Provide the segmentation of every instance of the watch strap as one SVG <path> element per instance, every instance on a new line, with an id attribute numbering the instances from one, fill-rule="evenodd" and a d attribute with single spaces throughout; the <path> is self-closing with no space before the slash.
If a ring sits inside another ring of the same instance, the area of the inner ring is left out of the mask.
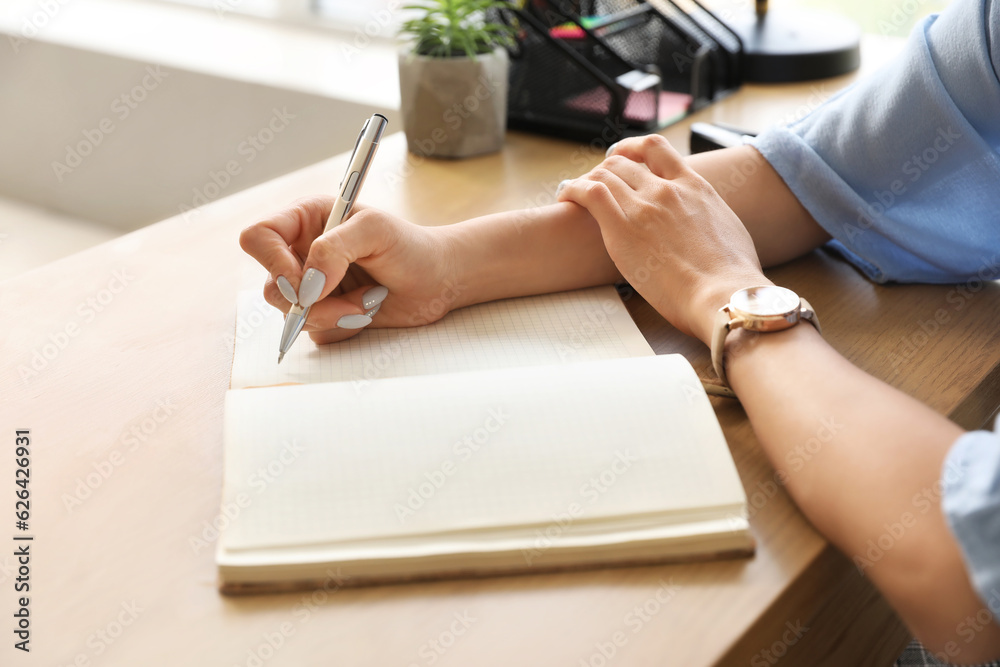
<path id="1" fill-rule="evenodd" d="M 805 299 L 800 297 L 800 319 L 806 320 L 816 328 L 818 332 L 822 335 L 822 331 L 817 314 L 809 302 Z"/>
<path id="2" fill-rule="evenodd" d="M 725 369 L 724 351 L 726 339 L 731 330 L 732 318 L 726 306 L 717 311 L 711 344 L 711 356 L 713 368 L 721 382 L 721 386 L 715 385 L 719 389 L 708 392 L 717 395 L 736 397 L 730 388 Z M 800 297 L 800 306 L 799 319 L 807 321 L 815 327 L 818 333 L 822 334 L 822 329 L 815 311 L 806 299 Z M 708 383 L 703 383 L 706 387 L 708 390 Z"/>
<path id="3" fill-rule="evenodd" d="M 713 367 L 723 386 L 728 387 L 728 382 L 725 371 L 724 364 L 724 350 L 726 337 L 730 331 L 731 316 L 726 307 L 718 309 L 715 319 L 711 344 L 711 358 Z"/>

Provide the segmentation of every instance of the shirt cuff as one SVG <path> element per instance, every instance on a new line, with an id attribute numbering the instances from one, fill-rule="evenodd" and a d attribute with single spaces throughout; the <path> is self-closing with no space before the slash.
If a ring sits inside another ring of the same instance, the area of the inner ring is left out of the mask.
<path id="1" fill-rule="evenodd" d="M 947 521 L 959 544 L 972 585 L 983 602 L 994 615 L 1000 615 L 1000 434 L 983 431 L 965 433 L 954 444 L 946 456 L 941 477 L 943 491 L 942 508 Z"/>

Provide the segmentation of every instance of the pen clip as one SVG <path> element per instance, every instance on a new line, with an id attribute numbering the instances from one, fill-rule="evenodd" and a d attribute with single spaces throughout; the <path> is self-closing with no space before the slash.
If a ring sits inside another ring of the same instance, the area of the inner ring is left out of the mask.
<path id="1" fill-rule="evenodd" d="M 357 137 L 355 145 L 352 151 L 350 159 L 348 161 L 348 167 L 338 187 L 338 190 L 342 189 L 344 180 L 350 172 L 350 166 L 353 162 L 365 132 L 367 129 L 371 118 L 365 120 L 362 128 Z"/>

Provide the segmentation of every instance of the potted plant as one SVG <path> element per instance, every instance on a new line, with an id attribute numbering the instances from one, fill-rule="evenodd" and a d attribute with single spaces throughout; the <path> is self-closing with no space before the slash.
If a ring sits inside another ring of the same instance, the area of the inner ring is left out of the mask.
<path id="1" fill-rule="evenodd" d="M 513 28 L 502 22 L 489 20 L 490 12 L 509 6 L 504 0 L 424 0 L 404 8 L 418 13 L 403 24 L 400 33 L 412 39 L 412 45 L 399 54 L 401 108 L 409 150 L 421 156 L 460 158 L 498 151 L 502 146 L 506 127 L 508 59 L 506 47 L 512 43 Z"/>

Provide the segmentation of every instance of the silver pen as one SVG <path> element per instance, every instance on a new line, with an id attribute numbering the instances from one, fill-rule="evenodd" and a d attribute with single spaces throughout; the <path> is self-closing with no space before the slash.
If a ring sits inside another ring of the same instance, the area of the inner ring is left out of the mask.
<path id="1" fill-rule="evenodd" d="M 349 213 L 367 175 L 388 120 L 380 114 L 375 113 L 366 121 L 360 132 L 345 175 L 338 187 L 338 195 L 324 229 L 324 233 L 339 225 Z M 279 344 L 278 364 L 291 347 L 305 325 L 311 306 L 302 308 L 297 302 L 291 308 L 285 319 L 284 326 Z"/>

